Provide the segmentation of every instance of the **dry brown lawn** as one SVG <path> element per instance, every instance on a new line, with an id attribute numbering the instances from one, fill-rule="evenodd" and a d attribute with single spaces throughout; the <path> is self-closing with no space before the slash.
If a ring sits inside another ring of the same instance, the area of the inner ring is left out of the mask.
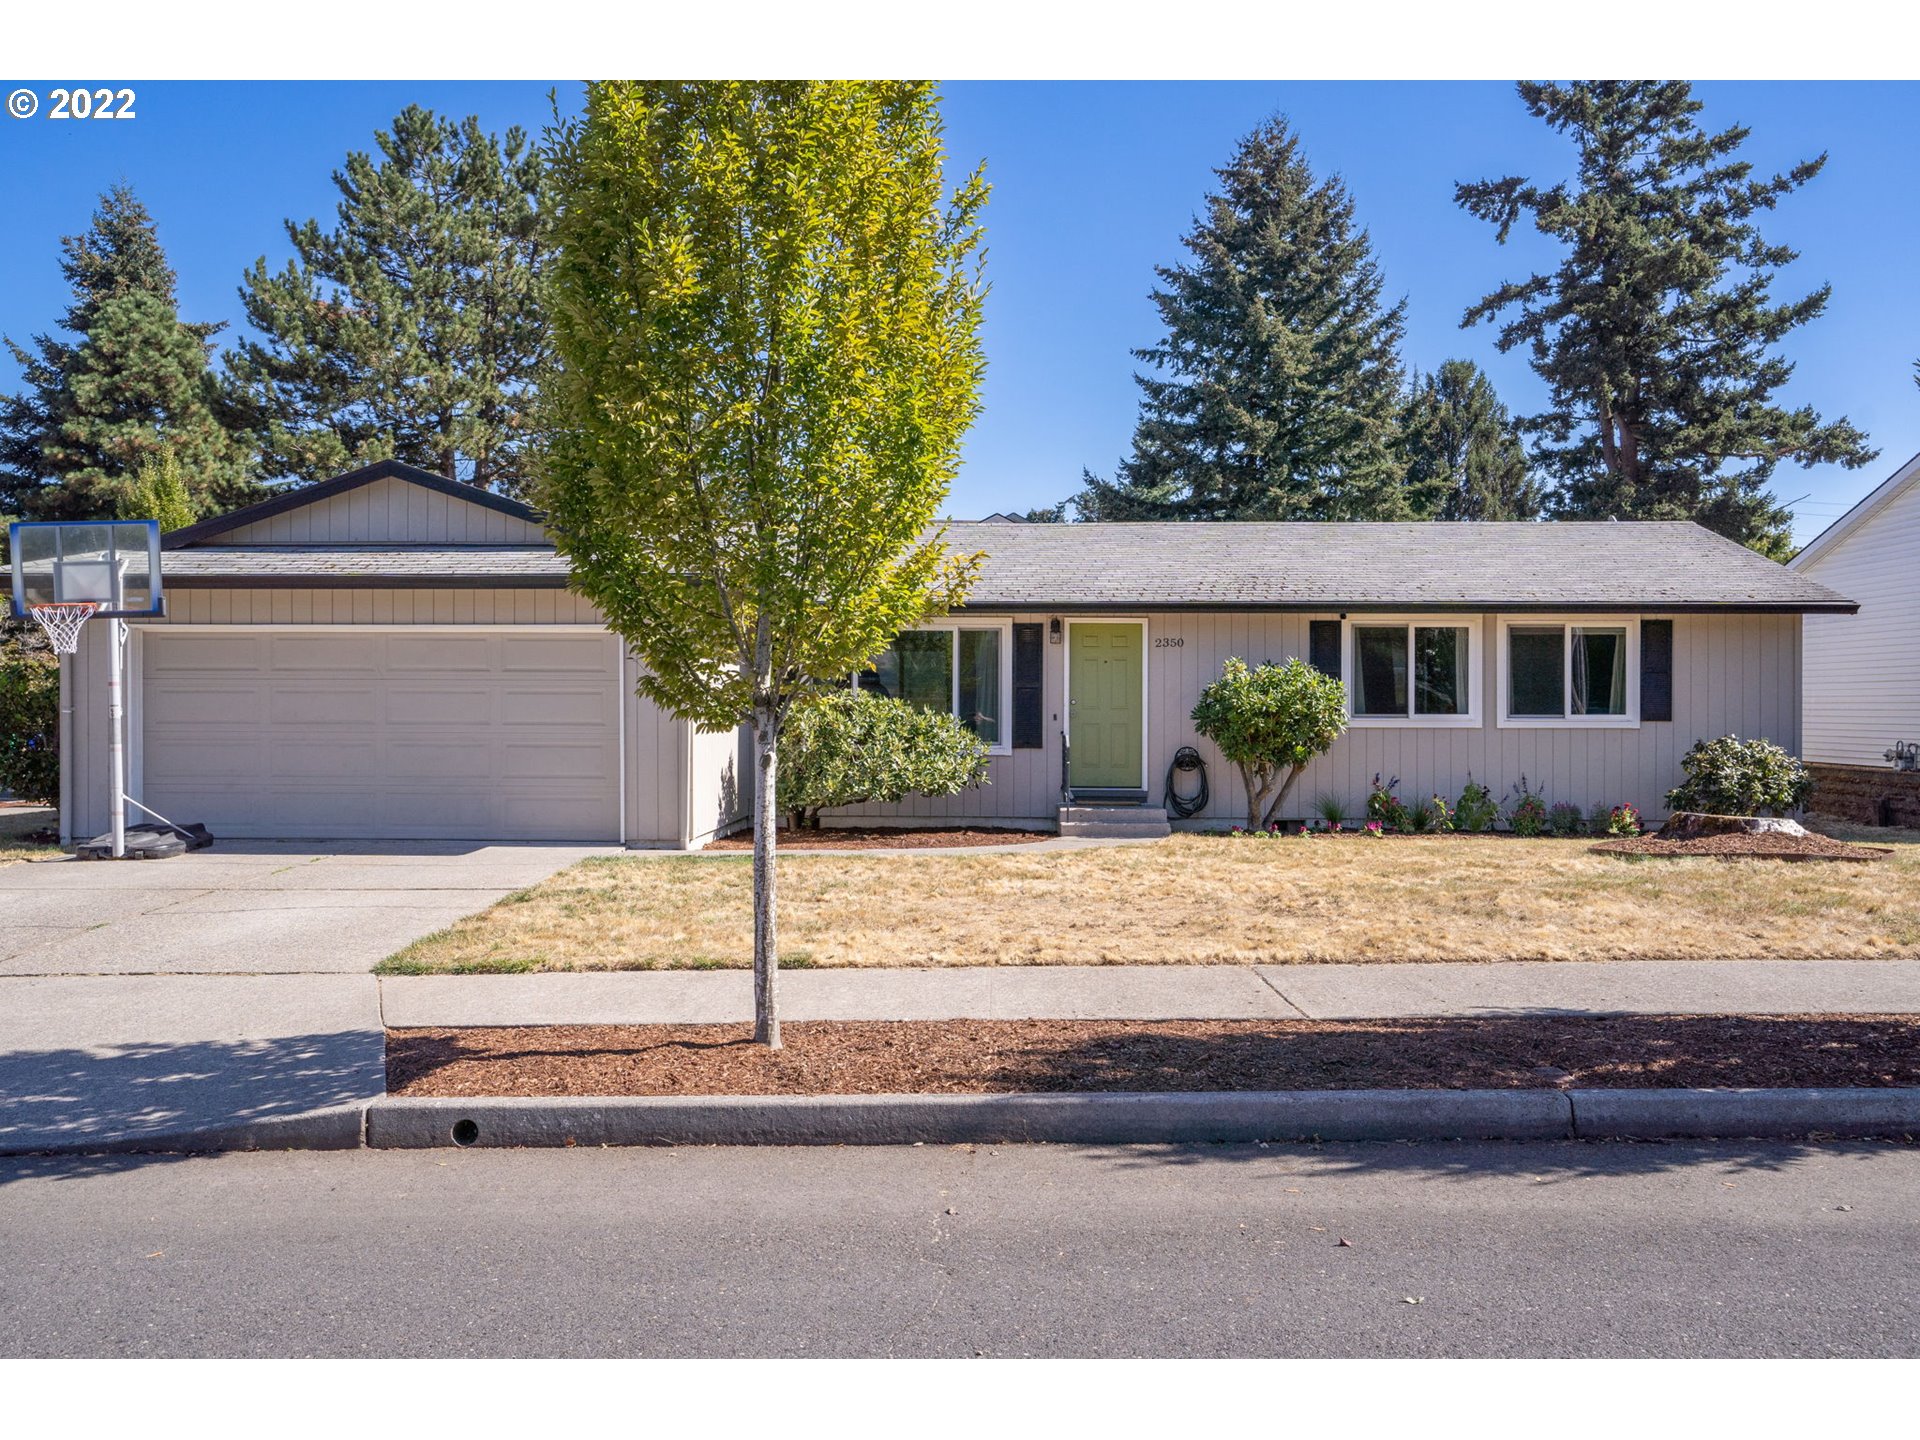
<path id="1" fill-rule="evenodd" d="M 0 806 L 0 865 L 19 860 L 47 857 L 59 854 L 58 846 L 27 839 L 28 834 L 57 826 L 57 812 L 50 807 L 9 805 Z"/>
<path id="2" fill-rule="evenodd" d="M 782 963 L 817 967 L 1762 958 L 1920 958 L 1920 832 L 1833 830 L 1839 837 L 1897 844 L 1888 858 L 1869 864 L 1697 859 L 1626 859 L 1595 854 L 1584 841 L 1462 837 L 1307 840 L 1178 836 L 1155 845 L 1065 852 L 791 856 L 779 862 Z M 387 973 L 747 967 L 750 963 L 750 874 L 746 858 L 591 858 L 399 952 L 380 967 Z"/>

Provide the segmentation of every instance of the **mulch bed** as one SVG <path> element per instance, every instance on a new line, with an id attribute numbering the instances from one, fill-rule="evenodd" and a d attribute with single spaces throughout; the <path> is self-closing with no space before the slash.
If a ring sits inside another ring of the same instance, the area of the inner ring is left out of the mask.
<path id="1" fill-rule="evenodd" d="M 843 850 L 984 847 L 1025 843 L 1054 838 L 1053 832 L 979 827 L 929 828 L 896 827 L 836 828 L 813 830 L 780 829 L 776 833 L 776 849 L 820 849 Z M 718 851 L 750 851 L 754 845 L 751 831 L 712 841 L 707 848 Z"/>
<path id="2" fill-rule="evenodd" d="M 1758 858 L 1794 861 L 1815 860 L 1866 862 L 1879 859 L 1893 852 L 1885 847 L 1852 845 L 1818 834 L 1795 835 L 1771 832 L 1710 835 L 1681 840 L 1662 839 L 1653 834 L 1608 841 L 1592 846 L 1595 853 L 1680 858 L 1692 856 L 1725 859 Z"/>
<path id="3" fill-rule="evenodd" d="M 738 1025 L 573 1026 L 394 1030 L 386 1038 L 389 1092 L 406 1096 L 609 1096 L 1067 1092 L 1433 1088 L 1886 1087 L 1920 1085 L 1920 1016 L 1706 1016 L 1433 1018 L 1362 1021 L 1098 1021 L 795 1022 L 783 1026 L 784 1049 L 775 1053 L 751 1043 L 749 1027 Z"/>

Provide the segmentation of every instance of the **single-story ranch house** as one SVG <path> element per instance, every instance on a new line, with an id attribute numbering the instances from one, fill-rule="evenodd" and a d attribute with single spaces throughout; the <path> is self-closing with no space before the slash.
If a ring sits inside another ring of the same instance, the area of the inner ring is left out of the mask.
<path id="1" fill-rule="evenodd" d="M 988 555 L 965 610 L 900 638 L 869 682 L 963 716 L 992 747 L 991 785 L 960 795 L 840 813 L 840 821 L 1054 826 L 1068 784 L 1077 798 L 1159 807 L 1174 752 L 1194 744 L 1209 763 L 1212 804 L 1186 824 L 1224 826 L 1244 813 L 1238 777 L 1193 731 L 1188 712 L 1227 659 L 1303 658 L 1349 682 L 1352 728 L 1296 787 L 1296 814 L 1330 793 L 1358 811 L 1374 774 L 1399 778 L 1402 796 L 1456 795 L 1471 774 L 1501 796 L 1523 775 L 1552 802 L 1633 804 L 1656 816 L 1692 741 L 1731 732 L 1800 749 L 1803 616 L 1852 613 L 1852 600 L 1690 523 L 1060 525 L 982 522 L 951 525 L 950 544 Z M 744 818 L 747 738 L 699 732 L 634 696 L 635 664 L 589 604 L 566 590 L 567 571 L 529 507 L 387 461 L 167 535 L 163 560 L 169 614 L 131 627 L 130 789 L 161 813 L 232 837 L 558 839 L 695 849 Z M 104 627 L 89 626 L 64 678 L 63 828 L 83 839 L 107 824 Z"/>
<path id="2" fill-rule="evenodd" d="M 1861 602 L 1857 617 L 1810 616 L 1808 621 L 1803 756 L 1817 779 L 1812 808 L 1862 823 L 1920 826 L 1920 754 L 1899 752 L 1920 745 L 1920 654 L 1915 647 L 1915 623 L 1920 617 L 1920 458 L 1915 456 L 1802 549 L 1789 564 L 1800 576 L 1838 589 Z"/>

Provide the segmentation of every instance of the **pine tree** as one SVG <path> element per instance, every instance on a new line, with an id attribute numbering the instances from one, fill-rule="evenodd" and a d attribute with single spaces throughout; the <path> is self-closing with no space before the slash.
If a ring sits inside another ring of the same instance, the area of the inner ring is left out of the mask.
<path id="1" fill-rule="evenodd" d="M 241 293 L 249 323 L 264 339 L 243 341 L 229 357 L 228 390 L 236 419 L 258 438 L 268 475 L 311 483 L 375 459 L 396 458 L 487 489 L 517 492 L 525 481 L 534 387 L 547 357 L 547 327 L 539 298 L 549 253 L 542 164 L 517 127 L 500 139 L 484 133 L 474 116 L 457 123 L 414 105 L 376 136 L 380 157 L 355 151 L 332 177 L 341 197 L 334 229 L 323 232 L 316 221 L 286 225 L 297 258 L 275 275 L 262 257 L 248 273 Z"/>
<path id="2" fill-rule="evenodd" d="M 173 272 L 167 263 L 150 213 L 124 184 L 107 192 L 87 232 L 63 239 L 62 272 L 74 291 L 60 328 L 74 339 L 39 334 L 30 348 L 7 341 L 25 382 L 22 391 L 0 400 L 0 509 L 32 518 L 60 520 L 116 516 L 126 488 L 121 484 L 146 458 L 170 449 L 192 482 L 192 502 L 198 511 L 230 508 L 256 497 L 246 450 L 222 427 L 209 363 L 212 341 L 223 325 L 180 321 Z"/>
<path id="3" fill-rule="evenodd" d="M 1134 352 L 1153 372 L 1135 376 L 1144 396 L 1130 456 L 1111 483 L 1089 474 L 1075 508 L 1086 519 L 1389 519 L 1410 514 L 1395 437 L 1401 378 L 1397 352 L 1404 330 L 1404 303 L 1382 304 L 1383 281 L 1366 231 L 1355 226 L 1353 201 L 1338 177 L 1317 181 L 1285 119 L 1276 116 L 1243 139 L 1184 244 L 1190 258 L 1156 270 L 1162 285 L 1152 296 L 1167 331 L 1159 344 Z"/>
<path id="4" fill-rule="evenodd" d="M 1544 489 L 1532 472 L 1516 425 L 1485 374 L 1469 360 L 1446 360 L 1436 373 L 1414 376 L 1402 422 L 1409 494 L 1420 513 L 1435 519 L 1491 521 L 1539 519 L 1544 507 Z"/>
<path id="5" fill-rule="evenodd" d="M 1794 368 L 1773 351 L 1780 339 L 1823 313 L 1831 287 L 1776 306 L 1769 293 L 1775 270 L 1797 257 L 1793 249 L 1765 242 L 1753 219 L 1820 172 L 1825 155 L 1759 180 L 1737 153 L 1750 131 L 1740 126 L 1709 134 L 1694 119 L 1702 108 L 1685 82 L 1520 83 L 1518 92 L 1530 113 L 1576 142 L 1576 179 L 1544 188 L 1518 176 L 1457 186 L 1456 199 L 1469 212 L 1496 225 L 1502 243 L 1523 216 L 1566 248 L 1557 270 L 1504 285 L 1467 311 L 1463 326 L 1508 313 L 1497 338 L 1503 352 L 1524 344 L 1550 391 L 1549 409 L 1522 422 L 1536 438 L 1535 456 L 1558 483 L 1554 512 L 1570 517 L 1689 518 L 1771 555 L 1786 553 L 1789 517 L 1766 488 L 1780 462 L 1860 466 L 1875 457 L 1864 435 L 1844 418 L 1827 424 L 1809 407 L 1787 410 L 1772 399 Z"/>

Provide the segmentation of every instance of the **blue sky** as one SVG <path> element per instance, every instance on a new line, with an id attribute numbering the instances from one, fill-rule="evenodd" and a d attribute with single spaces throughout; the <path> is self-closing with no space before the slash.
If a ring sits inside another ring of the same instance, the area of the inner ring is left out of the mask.
<path id="1" fill-rule="evenodd" d="M 986 404 L 949 509 L 963 516 L 1050 502 L 1072 493 L 1083 465 L 1107 474 L 1127 448 L 1136 408 L 1130 350 L 1155 338 L 1152 266 L 1172 259 L 1212 176 L 1242 133 L 1276 110 L 1291 117 L 1316 168 L 1343 174 L 1374 240 L 1391 292 L 1409 299 L 1407 361 L 1426 370 L 1455 355 L 1479 361 L 1517 411 L 1536 405 L 1542 390 L 1521 356 L 1496 353 L 1490 328 L 1458 329 L 1463 308 L 1502 281 L 1552 263 L 1552 251 L 1527 235 L 1499 248 L 1489 229 L 1452 205 L 1454 181 L 1508 173 L 1558 179 L 1568 168 L 1567 146 L 1526 115 L 1509 85 L 1447 82 L 1099 83 L 950 83 L 945 107 L 955 162 L 985 158 L 991 182 Z M 182 311 L 191 319 L 237 321 L 239 276 L 261 254 L 277 267 L 289 254 L 280 221 L 333 214 L 332 170 L 408 102 L 537 131 L 548 116 L 548 83 L 171 83 L 141 84 L 134 121 L 61 122 L 38 117 L 1 120 L 0 329 L 18 341 L 51 325 L 66 303 L 56 266 L 58 236 L 82 228 L 100 190 L 129 180 L 152 208 L 181 282 Z M 1920 349 L 1920 267 L 1912 256 L 1920 218 L 1920 85 L 1711 82 L 1696 87 L 1710 125 L 1749 124 L 1755 165 L 1775 169 L 1826 149 L 1827 169 L 1765 222 L 1768 235 L 1803 252 L 1776 285 L 1777 298 L 1832 281 L 1829 313 L 1789 341 L 1798 370 L 1786 398 L 1862 425 L 1883 452 L 1866 470 L 1780 470 L 1776 491 L 1795 504 L 1797 537 L 1804 542 L 1920 447 L 1920 395 L 1911 378 Z M 0 358 L 0 385 L 17 379 L 9 358 Z M 578 87 L 559 82 L 563 105 Z"/>

